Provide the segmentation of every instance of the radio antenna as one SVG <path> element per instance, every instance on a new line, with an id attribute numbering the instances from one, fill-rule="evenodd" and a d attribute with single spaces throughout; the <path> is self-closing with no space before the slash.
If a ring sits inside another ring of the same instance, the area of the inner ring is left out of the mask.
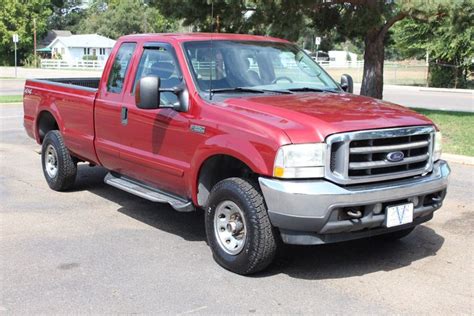
<path id="1" fill-rule="evenodd" d="M 213 63 L 215 63 L 215 61 L 213 49 L 213 42 L 214 22 L 214 15 L 213 0 L 211 0 L 211 29 L 210 44 L 211 56 L 210 67 L 209 65 L 210 70 L 210 74 L 209 93 L 209 99 L 212 100 L 212 84 L 213 78 L 212 74 L 213 70 Z"/>

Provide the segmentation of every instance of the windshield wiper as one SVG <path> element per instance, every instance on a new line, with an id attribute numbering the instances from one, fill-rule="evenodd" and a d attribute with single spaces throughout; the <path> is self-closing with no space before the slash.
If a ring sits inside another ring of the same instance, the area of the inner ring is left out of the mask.
<path id="1" fill-rule="evenodd" d="M 211 93 L 220 93 L 233 92 L 254 93 L 263 93 L 267 92 L 276 93 L 287 94 L 291 94 L 291 92 L 287 90 L 280 90 L 260 89 L 254 88 L 238 87 L 235 87 L 231 88 L 223 88 L 211 89 Z"/>
<path id="2" fill-rule="evenodd" d="M 326 92 L 337 93 L 337 91 L 336 90 L 326 89 L 316 88 L 306 87 L 303 87 L 299 88 L 293 88 L 287 89 L 288 91 L 295 92 Z"/>

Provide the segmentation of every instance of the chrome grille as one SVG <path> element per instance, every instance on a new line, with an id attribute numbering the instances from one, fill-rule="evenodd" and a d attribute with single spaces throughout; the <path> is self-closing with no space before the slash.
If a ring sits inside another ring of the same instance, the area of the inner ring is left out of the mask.
<path id="1" fill-rule="evenodd" d="M 422 174 L 430 171 L 432 167 L 432 149 L 435 130 L 432 126 L 422 126 L 420 127 L 413 127 L 353 132 L 332 135 L 328 137 L 327 141 L 329 148 L 328 162 L 329 167 L 326 173 L 326 177 L 341 184 L 348 184 L 379 181 L 412 176 Z M 403 152 L 403 159 L 396 161 L 391 161 L 387 158 L 396 151 L 400 156 Z"/>

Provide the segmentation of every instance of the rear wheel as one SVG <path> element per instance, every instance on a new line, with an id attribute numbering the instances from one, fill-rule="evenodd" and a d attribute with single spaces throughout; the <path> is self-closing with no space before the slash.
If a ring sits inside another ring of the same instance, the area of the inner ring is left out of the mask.
<path id="1" fill-rule="evenodd" d="M 206 209 L 205 220 L 207 239 L 215 259 L 220 265 L 229 270 L 242 275 L 251 274 L 263 270 L 273 261 L 277 248 L 277 242 L 273 228 L 269 220 L 262 195 L 253 184 L 243 179 L 237 178 L 230 178 L 221 181 L 214 186 L 210 194 L 208 205 Z"/>
<path id="2" fill-rule="evenodd" d="M 45 136 L 42 146 L 42 165 L 45 178 L 50 188 L 57 191 L 61 191 L 66 190 L 72 187 L 75 181 L 77 170 L 77 166 L 66 147 L 59 131 L 54 130 L 48 132 Z"/>

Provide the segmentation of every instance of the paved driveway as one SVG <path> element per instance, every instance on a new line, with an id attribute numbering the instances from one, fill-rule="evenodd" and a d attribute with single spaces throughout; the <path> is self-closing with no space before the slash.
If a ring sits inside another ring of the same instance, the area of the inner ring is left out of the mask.
<path id="1" fill-rule="evenodd" d="M 433 220 L 419 227 L 408 238 L 392 243 L 361 241 L 314 247 L 288 247 L 267 272 L 250 277 L 237 276 L 219 267 L 213 260 L 206 244 L 202 213 L 177 213 L 167 206 L 151 203 L 103 184 L 105 170 L 81 164 L 75 190 L 64 193 L 54 192 L 47 187 L 40 168 L 40 157 L 35 151 L 39 147 L 23 132 L 20 105 L 0 105 L 0 197 L 0 260 L 0 310 L 10 314 L 41 313 L 229 313 L 396 314 L 473 314 L 473 242 L 474 212 L 472 208 L 473 167 L 454 164 L 448 197 L 444 207 L 437 212 Z"/>

